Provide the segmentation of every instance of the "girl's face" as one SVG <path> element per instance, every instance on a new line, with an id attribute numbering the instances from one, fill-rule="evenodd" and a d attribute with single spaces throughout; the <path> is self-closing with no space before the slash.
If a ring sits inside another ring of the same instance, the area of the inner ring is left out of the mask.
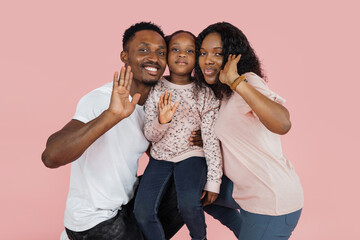
<path id="1" fill-rule="evenodd" d="M 222 67 L 223 59 L 223 55 L 222 42 L 220 34 L 216 33 L 209 33 L 204 39 L 201 46 L 199 60 L 199 65 L 202 72 L 204 76 L 206 82 L 211 85 L 216 83 L 219 79 L 219 74 Z"/>
<path id="2" fill-rule="evenodd" d="M 193 37 L 187 33 L 179 33 L 172 37 L 169 43 L 168 50 L 168 63 L 169 69 L 171 74 L 184 75 L 190 75 L 195 66 L 195 41 Z"/>

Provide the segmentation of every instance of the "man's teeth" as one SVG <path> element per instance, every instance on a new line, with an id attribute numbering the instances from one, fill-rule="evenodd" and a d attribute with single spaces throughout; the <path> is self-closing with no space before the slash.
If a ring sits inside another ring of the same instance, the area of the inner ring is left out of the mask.
<path id="1" fill-rule="evenodd" d="M 149 67 L 145 67 L 145 69 L 149 71 L 156 72 L 157 70 L 157 68 Z"/>

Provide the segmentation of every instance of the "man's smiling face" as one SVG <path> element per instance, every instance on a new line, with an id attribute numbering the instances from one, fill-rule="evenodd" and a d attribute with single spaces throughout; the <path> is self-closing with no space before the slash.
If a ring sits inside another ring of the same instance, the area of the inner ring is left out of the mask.
<path id="1" fill-rule="evenodd" d="M 142 83 L 150 86 L 155 85 L 162 75 L 166 67 L 166 44 L 162 36 L 156 32 L 152 30 L 142 30 L 137 32 L 130 40 L 121 55 L 122 61 L 126 64 L 130 66 L 133 73 L 133 79 Z"/>

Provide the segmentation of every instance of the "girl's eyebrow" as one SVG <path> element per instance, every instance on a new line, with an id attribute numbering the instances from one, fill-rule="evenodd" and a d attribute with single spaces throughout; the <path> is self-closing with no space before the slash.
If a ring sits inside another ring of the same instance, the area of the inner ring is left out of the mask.
<path id="1" fill-rule="evenodd" d="M 174 45 L 180 45 L 180 43 L 173 43 L 169 46 Z M 186 45 L 189 47 L 194 47 L 194 45 Z"/>

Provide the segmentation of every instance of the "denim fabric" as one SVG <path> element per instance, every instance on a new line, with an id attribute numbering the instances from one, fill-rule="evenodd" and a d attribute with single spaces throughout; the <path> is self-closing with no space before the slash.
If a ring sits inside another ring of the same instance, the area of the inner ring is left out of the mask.
<path id="1" fill-rule="evenodd" d="M 299 220 L 302 209 L 288 214 L 277 216 L 264 215 L 251 213 L 241 209 L 242 224 L 238 240 L 285 240 L 289 239 Z"/>
<path id="2" fill-rule="evenodd" d="M 224 175 L 223 174 L 220 190 L 218 197 L 213 204 L 204 207 L 204 211 L 211 216 L 219 221 L 228 228 L 232 231 L 237 238 L 239 237 L 241 224 L 242 221 L 241 216 L 239 211 L 240 207 L 235 201 L 232 196 L 233 188 L 233 184 L 231 180 Z"/>
<path id="3" fill-rule="evenodd" d="M 206 235 L 206 227 L 204 213 L 201 205 L 200 198 L 206 181 L 207 169 L 206 162 L 203 157 L 192 157 L 177 163 L 156 160 L 151 158 L 142 178 L 139 187 L 135 202 L 134 213 L 146 240 L 158 240 L 165 239 L 165 235 L 157 215 L 158 213 L 159 204 L 163 197 L 165 192 L 169 185 L 173 176 L 177 193 L 178 207 L 183 219 L 189 230 L 191 238 L 195 240 L 200 239 L 204 239 Z"/>
<path id="4" fill-rule="evenodd" d="M 144 239 L 136 221 L 133 211 L 134 199 L 120 210 L 118 214 L 113 218 L 105 221 L 88 230 L 81 232 L 76 232 L 66 229 L 66 232 L 70 240 L 142 240 Z M 169 239 L 177 233 L 184 224 L 181 216 L 178 210 L 176 192 L 174 182 L 171 181 L 162 202 L 161 202 L 158 215 L 164 230 L 165 238 Z"/>

